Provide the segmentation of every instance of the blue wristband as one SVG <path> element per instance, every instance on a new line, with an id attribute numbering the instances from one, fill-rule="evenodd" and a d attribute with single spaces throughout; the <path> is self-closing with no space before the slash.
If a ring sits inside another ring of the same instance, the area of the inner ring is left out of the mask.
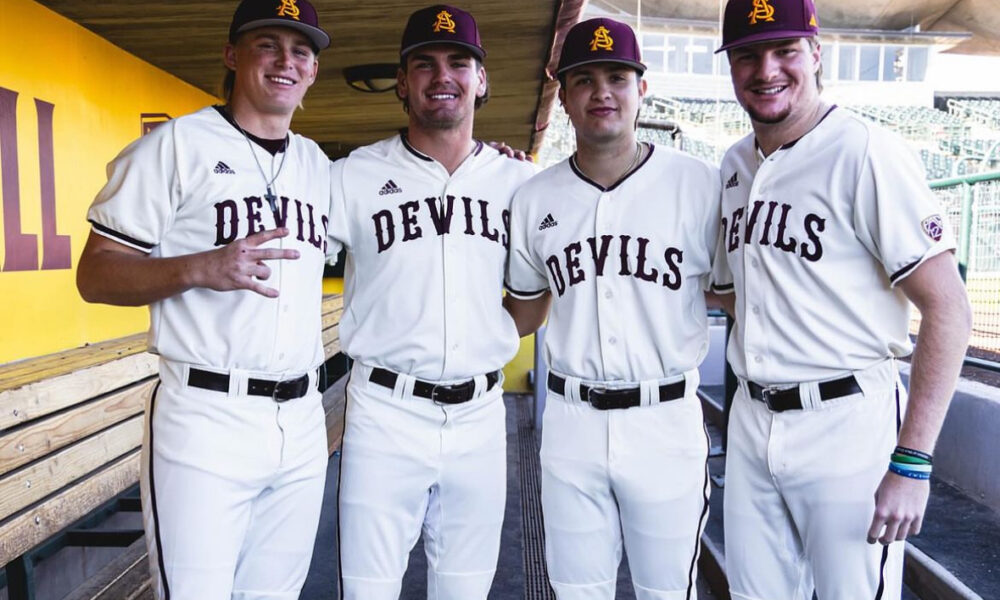
<path id="1" fill-rule="evenodd" d="M 931 471 L 919 471 L 909 470 L 900 466 L 898 463 L 891 463 L 889 465 L 889 471 L 901 476 L 913 479 L 922 480 L 926 480 L 930 479 Z"/>

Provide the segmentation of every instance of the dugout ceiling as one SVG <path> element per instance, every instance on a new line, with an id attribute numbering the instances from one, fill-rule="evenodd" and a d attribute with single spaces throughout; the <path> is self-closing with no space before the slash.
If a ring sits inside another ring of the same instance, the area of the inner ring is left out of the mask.
<path id="1" fill-rule="evenodd" d="M 320 75 L 304 100 L 305 110 L 297 112 L 292 129 L 321 143 L 332 156 L 342 155 L 354 147 L 391 135 L 407 121 L 394 92 L 372 94 L 355 91 L 346 84 L 341 70 L 355 64 L 397 62 L 400 38 L 410 12 L 430 3 L 411 0 L 334 1 L 312 0 L 318 11 L 321 25 L 331 34 L 332 46 L 320 54 Z M 547 103 L 540 104 L 540 99 L 554 96 L 554 87 L 546 84 L 546 62 L 557 31 L 566 29 L 578 20 L 585 0 L 465 0 L 455 3 L 476 16 L 487 53 L 486 65 L 491 84 L 491 99 L 476 115 L 476 137 L 486 140 L 501 140 L 523 149 L 541 141 L 533 132 L 547 121 Z M 43 5 L 85 27 L 127 51 L 205 91 L 217 94 L 223 74 L 222 52 L 236 0 L 189 1 L 185 0 L 138 1 L 134 0 L 38 0 Z"/>
<path id="2" fill-rule="evenodd" d="M 320 75 L 292 124 L 294 129 L 320 142 L 334 156 L 386 136 L 405 124 L 406 119 L 393 93 L 365 94 L 348 88 L 341 73 L 345 66 L 396 61 L 399 39 L 408 14 L 426 3 L 413 0 L 313 0 L 320 14 L 320 23 L 331 33 L 332 47 L 321 54 Z M 546 76 L 546 62 L 568 28 L 578 20 L 587 0 L 466 0 L 456 3 L 476 16 L 488 54 L 486 63 L 491 83 L 491 100 L 476 116 L 476 137 L 487 140 L 504 140 L 518 148 L 536 148 L 542 138 L 534 133 L 545 128 L 556 87 Z M 236 0 L 191 1 L 187 0 L 38 0 L 42 4 L 89 29 L 127 51 L 205 91 L 216 93 L 223 74 L 222 49 Z M 968 31 L 974 36 L 960 43 L 954 51 L 1000 55 L 1000 11 L 995 0 L 816 0 L 822 26 L 835 28 L 899 30 L 919 23 L 924 31 Z M 720 0 L 642 0 L 642 17 L 718 21 Z M 590 0 L 598 8 L 635 14 L 637 0 Z"/>

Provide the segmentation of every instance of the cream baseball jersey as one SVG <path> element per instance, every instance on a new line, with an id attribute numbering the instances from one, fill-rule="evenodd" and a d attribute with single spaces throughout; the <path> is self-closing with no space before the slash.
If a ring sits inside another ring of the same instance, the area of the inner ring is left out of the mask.
<path id="1" fill-rule="evenodd" d="M 441 164 L 412 147 L 401 134 L 357 150 L 332 165 L 332 207 L 331 234 L 335 246 L 345 245 L 349 251 L 345 271 L 345 309 L 339 329 L 344 352 L 362 363 L 433 381 L 464 379 L 499 369 L 514 356 L 520 341 L 513 321 L 501 304 L 504 266 L 509 240 L 509 205 L 515 189 L 535 172 L 533 165 L 509 159 L 480 143 L 452 175 Z"/>
<path id="2" fill-rule="evenodd" d="M 283 156 L 273 157 L 261 147 L 252 147 L 266 173 L 271 167 L 278 174 L 272 188 L 277 198 L 275 213 L 265 199 L 266 185 L 246 138 L 212 106 L 167 122 L 125 148 L 108 166 L 108 181 L 87 214 L 95 232 L 155 257 L 168 257 L 213 250 L 253 233 L 285 225 L 291 234 L 262 246 L 299 249 L 300 259 L 267 261 L 273 273 L 265 284 L 280 291 L 274 300 L 246 290 L 220 292 L 198 287 L 151 305 L 150 350 L 169 360 L 224 369 L 241 369 L 271 373 L 302 373 L 319 365 L 323 360 L 320 307 L 323 263 L 326 255 L 329 206 L 329 159 L 314 142 L 292 133 Z"/>
<path id="3" fill-rule="evenodd" d="M 506 283 L 508 292 L 520 298 L 533 298 L 548 288 L 554 297 L 546 333 L 546 351 L 550 368 L 558 373 L 601 382 L 630 382 L 671 377 L 696 367 L 706 355 L 708 343 L 704 292 L 708 285 L 719 226 L 719 172 L 707 163 L 665 147 L 650 146 L 649 156 L 635 171 L 608 190 L 587 178 L 570 158 L 542 172 L 519 190 L 512 205 L 512 242 Z"/>
<path id="4" fill-rule="evenodd" d="M 757 148 L 752 134 L 738 142 L 724 157 L 721 167 L 723 189 L 720 246 L 716 253 L 714 290 L 721 293 L 736 291 L 736 320 L 727 354 L 736 374 L 764 386 L 829 379 L 848 371 L 864 369 L 887 358 L 907 355 L 912 350 L 908 337 L 909 303 L 897 284 L 928 258 L 956 247 L 936 199 L 928 187 L 918 158 L 899 136 L 834 106 L 814 129 L 764 158 Z"/>

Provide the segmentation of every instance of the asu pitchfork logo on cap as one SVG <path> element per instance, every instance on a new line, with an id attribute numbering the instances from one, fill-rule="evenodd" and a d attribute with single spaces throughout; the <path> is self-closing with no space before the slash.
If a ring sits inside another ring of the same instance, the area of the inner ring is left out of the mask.
<path id="1" fill-rule="evenodd" d="M 602 25 L 595 30 L 593 39 L 590 44 L 590 50 L 593 51 L 602 50 L 609 51 L 613 51 L 614 38 L 613 40 L 608 29 Z"/>
<path id="2" fill-rule="evenodd" d="M 436 21 L 433 27 L 433 31 L 436 33 L 440 33 L 442 31 L 446 31 L 455 35 L 456 22 L 452 19 L 452 15 L 447 10 L 443 10 L 436 15 Z"/>
<path id="3" fill-rule="evenodd" d="M 289 17 L 296 20 L 299 20 L 300 11 L 296 4 L 296 0 L 282 0 L 277 12 L 277 16 Z"/>
<path id="4" fill-rule="evenodd" d="M 748 16 L 750 25 L 756 25 L 758 20 L 763 21 L 773 22 L 775 9 L 768 2 L 768 0 L 754 0 L 753 9 Z"/>

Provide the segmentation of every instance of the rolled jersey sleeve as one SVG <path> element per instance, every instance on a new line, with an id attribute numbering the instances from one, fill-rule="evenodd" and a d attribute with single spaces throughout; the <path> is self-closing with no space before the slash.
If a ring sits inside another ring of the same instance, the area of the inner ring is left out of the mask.
<path id="1" fill-rule="evenodd" d="M 856 189 L 854 218 L 856 235 L 865 247 L 881 262 L 892 286 L 896 285 L 923 262 L 943 252 L 954 250 L 956 246 L 953 234 L 938 199 L 926 184 L 924 168 L 914 150 L 894 133 L 870 129 L 871 133 Z"/>
<path id="2" fill-rule="evenodd" d="M 715 284 L 716 280 L 715 265 L 721 252 L 724 256 L 725 251 L 721 244 L 720 220 L 721 216 L 721 181 L 718 168 L 712 167 L 711 172 L 713 176 L 706 184 L 707 192 L 704 196 L 706 213 L 703 220 L 704 224 L 703 238 L 705 247 L 709 249 L 711 264 L 711 271 L 705 274 L 701 279 L 701 286 L 703 291 L 709 291 L 719 293 Z M 730 284 L 732 279 L 730 274 Z"/>
<path id="3" fill-rule="evenodd" d="M 182 183 L 179 178 L 174 134 L 175 121 L 168 121 L 127 146 L 107 167 L 107 182 L 97 195 L 88 212 L 87 217 L 96 233 L 132 248 L 149 253 L 158 245 L 172 224 L 180 204 Z"/>
<path id="4" fill-rule="evenodd" d="M 519 191 L 514 197 L 511 204 L 510 225 L 510 245 L 508 255 L 505 282 L 505 288 L 513 297 L 524 300 L 529 300 L 541 296 L 548 288 L 548 281 L 542 264 L 536 260 L 528 244 L 527 238 L 528 198 Z"/>

